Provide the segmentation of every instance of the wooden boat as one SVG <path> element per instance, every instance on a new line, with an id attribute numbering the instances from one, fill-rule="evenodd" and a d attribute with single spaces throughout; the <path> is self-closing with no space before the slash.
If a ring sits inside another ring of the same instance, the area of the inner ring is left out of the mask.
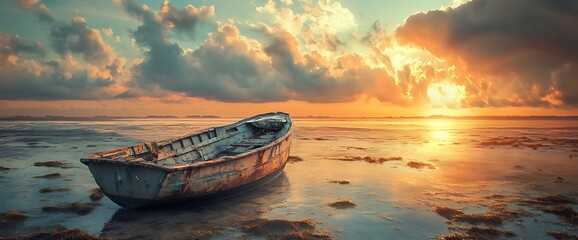
<path id="1" fill-rule="evenodd" d="M 292 122 L 288 114 L 279 112 L 263 114 L 248 118 L 229 125 L 205 129 L 183 137 L 143 143 L 106 152 L 99 152 L 83 158 L 81 162 L 88 166 L 97 184 L 110 199 L 121 206 L 129 209 L 195 199 L 242 188 L 251 184 L 274 178 L 281 173 L 287 161 L 291 142 Z"/>

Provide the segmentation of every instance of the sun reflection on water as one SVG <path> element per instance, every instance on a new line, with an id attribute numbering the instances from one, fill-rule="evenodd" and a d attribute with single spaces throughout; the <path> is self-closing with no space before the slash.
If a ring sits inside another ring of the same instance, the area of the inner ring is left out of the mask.
<path id="1" fill-rule="evenodd" d="M 448 131 L 439 129 L 438 130 L 434 130 L 433 134 L 433 138 L 439 141 L 445 141 L 449 139 L 450 137 L 450 135 Z"/>
<path id="2" fill-rule="evenodd" d="M 454 122 L 450 120 L 441 119 L 437 119 L 428 122 L 428 126 L 430 130 L 430 133 L 428 137 L 430 141 L 430 142 L 437 143 L 445 143 L 450 141 L 454 141 L 453 136 L 449 129 L 452 129 L 454 125 Z"/>

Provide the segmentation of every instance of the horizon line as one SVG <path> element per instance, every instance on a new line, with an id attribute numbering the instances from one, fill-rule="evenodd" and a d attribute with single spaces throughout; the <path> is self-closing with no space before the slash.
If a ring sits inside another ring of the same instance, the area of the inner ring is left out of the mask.
<path id="1" fill-rule="evenodd" d="M 333 119 L 354 118 L 377 119 L 574 119 L 578 120 L 578 115 L 466 115 L 462 116 L 442 115 L 433 115 L 393 116 L 318 116 L 311 115 L 307 116 L 294 116 L 291 118 L 300 119 Z M 13 120 L 98 120 L 105 119 L 109 120 L 122 119 L 139 119 L 143 118 L 156 119 L 166 119 L 189 118 L 209 119 L 222 118 L 245 118 L 250 116 L 230 116 L 208 115 L 189 115 L 185 116 L 165 115 L 130 116 L 109 116 L 105 115 L 89 116 L 70 116 L 48 115 L 40 116 L 18 115 L 12 115 L 10 116 L 0 116 L 0 120 L 6 121 Z"/>

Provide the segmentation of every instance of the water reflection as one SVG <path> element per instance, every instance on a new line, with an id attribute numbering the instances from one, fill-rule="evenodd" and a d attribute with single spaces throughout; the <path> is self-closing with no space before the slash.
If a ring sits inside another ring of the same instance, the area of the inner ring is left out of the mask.
<path id="1" fill-rule="evenodd" d="M 43 205 L 57 205 L 67 202 L 89 202 L 90 189 L 97 187 L 90 173 L 78 160 L 81 156 L 100 150 L 112 149 L 147 140 L 155 140 L 176 136 L 217 122 L 186 120 L 157 121 L 131 120 L 112 122 L 80 122 L 75 125 L 49 122 L 0 124 L 0 150 L 5 154 L 0 159 L 0 166 L 10 169 L 0 172 L 0 187 L 3 191 L 0 211 L 22 210 L 30 217 L 12 229 L 0 228 L 0 234 L 8 235 L 48 230 L 56 224 L 89 232 L 122 239 L 154 238 L 189 239 L 203 232 L 221 239 L 247 238 L 242 230 L 244 220 L 259 218 L 290 220 L 312 219 L 316 230 L 329 233 L 336 239 L 358 239 L 362 236 L 368 239 L 426 239 L 449 233 L 447 219 L 434 210 L 445 207 L 462 211 L 466 214 L 517 213 L 520 207 L 534 215 L 505 218 L 500 228 L 516 233 L 522 239 L 547 238 L 546 231 L 561 231 L 578 235 L 578 230 L 555 215 L 544 213 L 538 208 L 521 204 L 525 200 L 543 196 L 564 196 L 578 201 L 578 163 L 578 121 L 497 121 L 433 119 L 296 119 L 291 155 L 301 157 L 304 161 L 288 164 L 283 175 L 277 181 L 242 196 L 202 204 L 136 211 L 118 210 L 118 206 L 104 198 L 91 214 L 80 216 L 70 213 L 47 213 L 40 210 Z M 64 161 L 76 167 L 67 169 L 34 167 L 35 161 Z M 349 200 L 356 204 L 352 209 L 334 209 L 329 204 L 341 200 Z M 39 193 L 44 187 L 71 188 L 69 192 Z M 34 178 L 51 172 L 63 174 L 61 179 Z M 411 168 L 420 164 L 432 164 L 435 168 Z M 337 184 L 332 181 L 348 181 L 350 184 Z"/>
<path id="2" fill-rule="evenodd" d="M 207 230 L 215 234 L 240 222 L 257 218 L 268 208 L 287 200 L 290 186 L 288 179 L 284 173 L 271 182 L 246 192 L 225 198 L 213 199 L 194 204 L 137 210 L 129 210 L 119 209 L 105 225 L 102 231 L 101 236 L 123 239 L 137 239 L 141 238 L 154 239 L 190 239 L 199 234 L 207 234 Z"/>

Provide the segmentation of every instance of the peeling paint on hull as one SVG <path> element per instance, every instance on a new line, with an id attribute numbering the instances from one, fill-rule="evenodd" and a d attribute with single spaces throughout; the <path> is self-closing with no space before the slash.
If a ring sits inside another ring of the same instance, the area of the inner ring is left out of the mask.
<path id="1" fill-rule="evenodd" d="M 196 149 L 221 149 L 221 151 L 214 151 L 214 155 L 219 157 L 203 160 L 205 156 L 199 154 L 199 161 L 189 164 L 175 164 L 168 166 L 159 163 L 165 160 L 149 161 L 143 161 L 137 158 L 146 153 L 146 149 L 153 149 L 155 144 L 157 149 L 161 149 L 160 154 L 170 156 L 170 153 L 162 152 L 163 146 L 167 146 L 177 140 L 166 141 L 144 144 L 139 146 L 150 146 L 143 150 L 134 151 L 133 158 L 125 156 L 121 158 L 105 158 L 103 153 L 98 153 L 90 157 L 81 159 L 89 168 L 99 186 L 110 199 L 121 206 L 130 209 L 162 204 L 194 200 L 245 188 L 275 177 L 281 173 L 287 161 L 290 149 L 292 128 L 290 118 L 281 129 L 274 131 L 278 135 L 267 144 L 254 146 L 238 143 L 257 142 L 260 138 L 255 137 L 266 131 L 259 128 L 251 127 L 244 131 L 247 120 L 265 116 L 260 115 L 224 127 L 228 129 L 234 128 L 238 130 L 237 134 L 220 135 L 218 130 L 214 131 L 217 140 L 201 146 Z M 221 154 L 242 145 L 241 149 L 250 148 L 237 154 L 221 156 Z M 126 148 L 114 151 L 114 156 L 123 151 L 127 152 Z M 172 150 L 177 151 L 170 145 Z"/>

